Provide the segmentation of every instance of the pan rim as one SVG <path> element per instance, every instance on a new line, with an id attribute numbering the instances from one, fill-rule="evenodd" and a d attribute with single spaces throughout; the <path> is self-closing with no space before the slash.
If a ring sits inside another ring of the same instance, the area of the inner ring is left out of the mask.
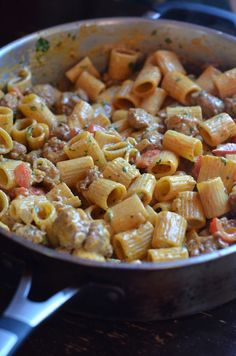
<path id="1" fill-rule="evenodd" d="M 13 233 L 0 228 L 0 236 L 14 241 L 14 243 L 19 244 L 27 249 L 29 253 L 33 251 L 50 259 L 73 263 L 81 267 L 92 268 L 124 270 L 131 270 L 152 271 L 182 268 L 187 268 L 191 266 L 198 265 L 220 259 L 233 254 L 236 252 L 236 245 L 235 245 L 203 255 L 193 257 L 183 260 L 157 263 L 143 262 L 140 264 L 123 262 L 119 263 L 113 262 L 101 262 L 83 259 L 63 253 L 61 253 L 51 248 L 44 246 L 35 244 Z M 63 31 L 76 29 L 82 25 L 88 25 L 96 23 L 99 27 L 99 25 L 127 23 L 127 21 L 134 23 L 137 21 L 150 22 L 154 24 L 159 23 L 166 25 L 180 25 L 185 28 L 191 26 L 192 30 L 201 31 L 205 34 L 209 34 L 223 39 L 232 43 L 236 43 L 236 37 L 217 30 L 212 29 L 202 26 L 180 21 L 158 19 L 156 20 L 143 17 L 113 17 L 111 18 L 102 18 L 77 21 L 61 24 L 34 32 L 11 42 L 0 48 L 0 57 L 10 52 L 11 50 L 19 47 L 26 43 L 44 36 L 46 37 Z"/>

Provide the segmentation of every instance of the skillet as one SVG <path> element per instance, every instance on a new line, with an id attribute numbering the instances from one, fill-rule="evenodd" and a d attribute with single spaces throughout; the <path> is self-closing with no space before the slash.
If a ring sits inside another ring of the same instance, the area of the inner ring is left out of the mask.
<path id="1" fill-rule="evenodd" d="M 0 356 L 7 355 L 15 351 L 22 341 L 30 332 L 36 326 L 64 303 L 72 299 L 71 306 L 79 312 L 89 315 L 128 320 L 162 320 L 184 316 L 210 309 L 234 299 L 236 295 L 236 245 L 213 253 L 180 261 L 155 264 L 145 263 L 140 264 L 114 263 L 104 263 L 84 260 L 63 254 L 43 246 L 35 245 L 11 233 L 1 230 L 0 239 L 0 259 L 18 268 L 22 267 L 23 272 L 16 294 L 0 319 Z M 140 49 L 144 54 L 156 48 L 165 48 L 174 50 L 194 67 L 207 63 L 213 63 L 223 68 L 231 68 L 236 66 L 236 38 L 221 32 L 198 26 L 170 20 L 155 20 L 144 18 L 110 18 L 106 19 L 84 21 L 58 26 L 32 34 L 10 44 L 0 50 L 0 83 L 4 84 L 12 73 L 17 72 L 22 65 L 28 65 L 32 70 L 34 81 L 40 83 L 50 82 L 55 84 L 61 81 L 62 74 L 80 58 L 88 54 L 100 70 L 105 68 L 109 51 L 112 46 L 121 44 Z M 42 299 L 29 297 L 32 281 L 38 281 L 44 291 Z M 38 46 L 40 38 L 46 40 L 49 46 L 47 52 Z"/>

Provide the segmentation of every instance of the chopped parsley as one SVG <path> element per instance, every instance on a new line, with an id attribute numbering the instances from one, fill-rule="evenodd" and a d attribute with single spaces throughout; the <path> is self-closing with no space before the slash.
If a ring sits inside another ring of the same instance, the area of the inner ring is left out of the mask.
<path id="1" fill-rule="evenodd" d="M 168 36 L 166 39 L 165 37 L 165 41 L 167 44 L 171 44 L 172 42 L 172 41 Z"/>
<path id="2" fill-rule="evenodd" d="M 127 173 L 128 171 L 128 167 L 125 166 L 122 168 L 123 172 Z"/>
<path id="3" fill-rule="evenodd" d="M 88 150 L 84 150 L 84 155 L 87 156 L 88 154 Z"/>
<path id="4" fill-rule="evenodd" d="M 156 29 L 151 32 L 151 36 L 155 36 L 157 34 L 157 30 Z"/>
<path id="5" fill-rule="evenodd" d="M 49 50 L 50 46 L 50 42 L 46 39 L 41 37 L 37 40 L 35 47 L 36 48 L 36 52 L 41 52 L 45 53 Z"/>
<path id="6" fill-rule="evenodd" d="M 37 111 L 37 107 L 33 106 L 30 106 L 31 111 Z"/>
<path id="7" fill-rule="evenodd" d="M 226 166 L 227 164 L 227 160 L 225 158 L 221 157 L 220 159 L 222 163 Z"/>
<path id="8" fill-rule="evenodd" d="M 194 130 L 194 129 L 195 128 L 191 127 L 190 127 L 189 131 L 190 129 L 190 134 L 193 134 Z"/>
<path id="9" fill-rule="evenodd" d="M 92 138 L 89 136 L 87 140 L 88 143 L 92 143 Z"/>
<path id="10" fill-rule="evenodd" d="M 161 163 L 161 159 L 159 159 L 156 163 L 156 165 L 159 165 Z"/>
<path id="11" fill-rule="evenodd" d="M 33 126 L 29 126 L 26 133 L 27 136 L 32 136 L 32 134 Z"/>
<path id="12" fill-rule="evenodd" d="M 135 66 L 134 62 L 129 62 L 128 64 L 128 68 L 133 71 L 134 70 L 134 66 Z"/>

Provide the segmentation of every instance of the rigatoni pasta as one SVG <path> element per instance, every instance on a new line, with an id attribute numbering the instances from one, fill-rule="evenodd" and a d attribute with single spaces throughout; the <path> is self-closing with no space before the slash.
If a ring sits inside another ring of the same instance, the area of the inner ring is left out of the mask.
<path id="1" fill-rule="evenodd" d="M 61 253 L 65 252 L 75 257 L 103 262 L 158 263 L 178 260 L 214 251 L 236 242 L 235 233 L 236 220 L 233 214 L 236 210 L 236 131 L 235 68 L 222 72 L 210 63 L 199 77 L 184 68 L 178 53 L 158 47 L 146 58 L 135 48 L 116 47 L 111 49 L 106 66 L 100 72 L 87 55 L 66 71 L 67 91 L 62 90 L 63 82 L 58 89 L 51 84 L 34 84 L 31 80 L 32 75 L 29 68 L 23 68 L 18 74 L 14 74 L 0 93 L 0 227 L 13 232 L 32 242 L 54 248 Z"/>

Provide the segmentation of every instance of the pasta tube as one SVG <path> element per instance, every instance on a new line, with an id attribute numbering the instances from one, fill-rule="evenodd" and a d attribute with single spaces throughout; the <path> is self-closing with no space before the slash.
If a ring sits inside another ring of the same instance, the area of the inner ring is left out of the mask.
<path id="1" fill-rule="evenodd" d="M 20 111 L 26 116 L 34 119 L 40 123 L 48 124 L 49 128 L 55 127 L 57 123 L 55 115 L 52 113 L 43 100 L 38 96 L 34 94 L 29 94 L 25 96 L 24 97 L 18 107 L 19 107 Z"/>
<path id="2" fill-rule="evenodd" d="M 162 82 L 162 88 L 173 98 L 182 104 L 186 105 L 189 101 L 189 96 L 193 93 L 197 91 L 200 91 L 200 87 L 196 84 L 193 81 L 183 74 L 179 72 L 173 71 L 166 73 Z"/>
<path id="3" fill-rule="evenodd" d="M 8 190 L 17 186 L 16 178 L 15 175 L 14 170 L 15 172 L 16 167 L 23 163 L 22 162 L 22 161 L 8 159 L 8 160 L 0 162 L 0 188 L 7 190 Z"/>
<path id="4" fill-rule="evenodd" d="M 98 178 L 91 183 L 86 194 L 86 198 L 88 198 L 91 202 L 105 210 L 114 205 L 123 199 L 126 195 L 126 190 L 125 186 L 119 183 L 111 181 L 111 180 L 100 178 Z"/>
<path id="5" fill-rule="evenodd" d="M 10 152 L 13 148 L 13 142 L 11 136 L 8 134 L 9 133 L 0 127 L 0 154 L 5 154 Z"/>
<path id="6" fill-rule="evenodd" d="M 157 214 L 154 210 L 149 204 L 148 206 L 147 204 L 146 209 L 148 215 L 147 220 L 154 226 L 155 226 Z"/>
<path id="7" fill-rule="evenodd" d="M 167 107 L 166 110 L 167 115 L 167 119 L 169 119 L 176 116 L 181 118 L 181 117 L 185 116 L 198 119 L 200 121 L 202 121 L 202 111 L 201 106 L 176 106 L 174 107 Z"/>
<path id="8" fill-rule="evenodd" d="M 36 150 L 42 147 L 48 138 L 49 136 L 49 129 L 48 125 L 40 123 L 37 124 L 32 126 L 27 129 L 26 134 L 26 139 L 27 143 L 31 150 Z"/>
<path id="9" fill-rule="evenodd" d="M 31 82 L 32 77 L 31 72 L 28 68 L 23 68 L 18 72 L 17 76 L 13 78 L 8 81 L 7 88 L 7 89 L 9 93 L 12 89 L 17 88 L 22 92 L 24 92 L 24 91 L 32 86 L 32 80 Z"/>
<path id="10" fill-rule="evenodd" d="M 68 142 L 64 149 L 65 152 L 70 159 L 79 157 L 90 156 L 92 157 L 95 165 L 102 169 L 106 164 L 106 160 L 103 152 L 94 138 L 93 135 L 88 132 L 84 131 L 82 131 Z"/>
<path id="11" fill-rule="evenodd" d="M 115 95 L 113 103 L 116 108 L 119 109 L 125 109 L 127 110 L 132 107 L 136 107 L 139 106 L 139 98 L 135 95 L 134 95 L 132 91 L 134 82 L 131 80 L 127 80 L 123 82 L 122 85 L 116 95 Z"/>
<path id="12" fill-rule="evenodd" d="M 75 196 L 67 185 L 68 184 L 63 183 L 59 183 L 61 184 L 58 184 L 49 191 L 46 195 L 47 199 L 52 202 L 60 202 L 66 205 L 70 205 L 74 207 L 74 208 L 78 208 L 81 204 L 81 202 L 78 196 Z"/>
<path id="13" fill-rule="evenodd" d="M 125 159 L 121 158 L 117 158 L 109 162 L 106 166 L 103 172 L 103 174 L 104 178 L 113 180 L 114 181 L 123 184 L 126 188 L 127 190 L 130 185 L 140 174 L 139 170 L 132 165 L 128 163 Z"/>
<path id="14" fill-rule="evenodd" d="M 129 197 L 111 208 L 108 209 L 104 217 L 106 221 L 110 223 L 115 233 L 126 231 L 136 228 L 141 224 L 142 224 L 147 220 L 148 214 L 143 204 L 138 196 L 135 193 L 133 196 Z"/>
<path id="15" fill-rule="evenodd" d="M 221 178 L 217 177 L 218 178 L 211 179 L 197 184 L 197 187 L 200 197 L 205 214 L 208 219 L 221 216 L 229 211 L 230 209 L 228 198 L 228 194 L 226 193 L 224 185 Z"/>
<path id="16" fill-rule="evenodd" d="M 234 68 L 232 69 L 227 71 L 219 75 L 218 75 L 213 79 L 217 89 L 219 93 L 221 98 L 223 99 L 227 97 L 230 97 L 236 94 L 236 68 Z"/>
<path id="17" fill-rule="evenodd" d="M 33 219 L 35 223 L 41 230 L 45 230 L 47 227 L 52 225 L 57 216 L 55 207 L 52 203 L 46 200 L 44 201 L 40 201 L 35 204 L 33 211 Z"/>
<path id="18" fill-rule="evenodd" d="M 78 249 L 73 250 L 73 256 L 78 257 L 82 259 L 95 260 L 93 261 L 101 262 L 105 262 L 105 260 L 104 256 L 101 255 L 94 252 L 90 252 L 85 250 L 81 248 L 76 248 Z"/>
<path id="19" fill-rule="evenodd" d="M 96 68 L 94 66 L 89 57 L 84 57 L 84 58 L 67 71 L 66 72 L 65 74 L 70 81 L 74 83 L 75 83 L 78 78 L 83 71 L 85 70 L 92 75 L 97 78 L 100 78 L 100 75 Z"/>
<path id="20" fill-rule="evenodd" d="M 153 235 L 152 244 L 152 248 L 156 248 L 182 247 L 185 237 L 185 234 L 187 226 L 187 221 L 181 216 L 175 213 L 163 211 L 158 214 L 157 215 L 156 223 Z"/>
<path id="21" fill-rule="evenodd" d="M 14 114 L 12 109 L 9 108 L 4 106 L 0 106 L 0 127 L 2 128 L 9 133 L 11 132 L 13 125 L 13 118 Z"/>
<path id="22" fill-rule="evenodd" d="M 119 142 L 115 143 L 108 144 L 103 147 L 103 151 L 106 159 L 108 160 L 106 161 L 111 161 L 119 157 L 126 158 L 127 154 L 130 153 L 131 153 L 131 155 L 135 156 L 138 151 L 134 147 L 134 145 L 130 144 L 127 139 L 126 141 Z"/>
<path id="23" fill-rule="evenodd" d="M 116 80 L 124 80 L 131 76 L 134 67 L 139 57 L 139 52 L 129 49 L 115 48 L 111 50 L 111 51 L 108 69 L 108 74 L 111 79 Z"/>
<path id="24" fill-rule="evenodd" d="M 134 83 L 133 88 L 133 93 L 139 97 L 146 97 L 154 92 L 159 83 L 161 79 L 161 73 L 159 68 L 150 64 L 143 67 L 143 68 L 139 73 Z"/>
<path id="25" fill-rule="evenodd" d="M 111 144 L 115 144 L 116 143 L 121 142 L 122 139 L 121 136 L 114 131 L 114 133 L 112 132 L 110 132 L 96 131 L 94 137 L 98 144 L 99 144 L 100 148 L 102 148 L 107 145 Z"/>
<path id="26" fill-rule="evenodd" d="M 86 209 L 84 211 L 86 214 L 88 219 L 92 220 L 103 219 L 104 217 L 104 215 L 106 211 L 99 207 L 100 206 L 93 205 L 91 205 Z"/>
<path id="27" fill-rule="evenodd" d="M 23 197 L 17 198 L 12 201 L 10 205 L 9 210 L 10 217 L 12 217 L 15 221 L 22 222 L 22 221 L 26 224 L 30 224 L 33 222 L 34 216 L 34 208 L 41 203 L 46 202 L 47 200 L 45 196 L 37 196 L 31 195 L 33 196 Z"/>
<path id="28" fill-rule="evenodd" d="M 4 229 L 8 231 L 10 231 L 9 227 L 7 225 L 0 221 L 0 228 Z"/>
<path id="29" fill-rule="evenodd" d="M 156 182 L 155 178 L 152 174 L 145 173 L 135 179 L 133 183 L 129 186 L 128 192 L 128 196 L 132 195 L 136 193 L 139 196 L 145 206 L 151 202 Z"/>
<path id="30" fill-rule="evenodd" d="M 206 225 L 206 221 L 204 212 L 199 195 L 197 192 L 187 191 L 184 192 L 180 192 L 175 200 L 173 201 L 172 206 L 172 210 L 185 218 L 187 222 L 189 230 L 190 229 L 198 229 Z"/>
<path id="31" fill-rule="evenodd" d="M 203 138 L 206 143 L 211 146 L 216 146 L 219 144 L 224 142 L 230 138 L 236 135 L 236 125 L 233 119 L 226 113 L 222 113 L 220 114 L 215 116 L 199 124 L 199 132 L 200 134 Z"/>
<path id="32" fill-rule="evenodd" d="M 151 94 L 148 96 L 143 98 L 140 104 L 140 107 L 152 115 L 154 115 L 155 116 L 161 108 L 167 95 L 166 91 L 164 89 L 160 88 L 155 88 L 155 89 L 152 94 Z"/>
<path id="33" fill-rule="evenodd" d="M 196 160 L 197 157 L 202 154 L 203 150 L 202 143 L 199 139 L 189 136 L 183 134 L 172 130 L 169 130 L 165 132 L 163 139 L 163 146 L 165 149 L 173 151 L 176 154 L 188 160 L 192 161 Z"/>
<path id="34" fill-rule="evenodd" d="M 87 94 L 89 98 L 93 101 L 95 101 L 98 96 L 105 88 L 105 84 L 100 80 L 95 77 L 88 72 L 87 71 L 83 71 L 78 78 L 75 85 L 76 89 L 80 88 L 84 90 Z"/>
<path id="35" fill-rule="evenodd" d="M 7 211 L 9 206 L 9 199 L 7 195 L 1 190 L 0 191 L 0 217 L 1 217 L 5 214 L 6 214 Z"/>
<path id="36" fill-rule="evenodd" d="M 93 160 L 91 156 L 85 156 L 87 157 L 82 157 L 59 162 L 57 164 L 57 168 L 59 169 L 60 175 L 62 182 L 66 183 L 69 187 L 73 186 L 79 181 L 85 178 L 86 174 L 87 174 L 88 170 L 94 166 Z"/>
<path id="37" fill-rule="evenodd" d="M 197 79 L 196 82 L 200 87 L 209 93 L 213 95 L 217 95 L 217 92 L 216 87 L 214 81 L 215 78 L 222 73 L 221 71 L 214 67 L 214 66 L 211 65 L 207 67 Z"/>
<path id="38" fill-rule="evenodd" d="M 14 124 L 11 131 L 11 135 L 14 140 L 25 145 L 27 145 L 27 140 L 26 138 L 28 130 L 29 130 L 30 133 L 32 129 L 37 123 L 36 120 L 28 118 L 24 119 L 18 119 Z"/>
<path id="39" fill-rule="evenodd" d="M 179 72 L 183 74 L 186 74 L 186 72 L 180 61 L 178 57 L 174 52 L 166 50 L 159 50 L 154 53 L 154 57 L 156 62 L 160 69 L 162 74 L 164 75 L 169 72 Z"/>
<path id="40" fill-rule="evenodd" d="M 90 122 L 92 121 L 94 113 L 92 106 L 88 103 L 82 100 L 80 100 L 75 106 L 71 114 L 68 118 L 68 124 L 70 127 L 71 128 L 82 128 L 82 129 L 89 125 Z"/>
<path id="41" fill-rule="evenodd" d="M 147 253 L 147 260 L 150 262 L 163 262 L 174 261 L 188 258 L 189 256 L 188 251 L 186 247 L 173 247 L 171 248 L 149 249 Z"/>
<path id="42" fill-rule="evenodd" d="M 230 192 L 234 183 L 236 175 L 236 162 L 231 160 L 226 159 L 222 157 L 218 157 L 207 155 L 205 155 L 201 157 L 201 161 L 199 174 L 197 179 L 198 183 L 214 178 L 219 177 L 221 178 L 228 192 Z"/>
<path id="43" fill-rule="evenodd" d="M 178 193 L 185 191 L 191 191 L 195 188 L 196 183 L 192 176 L 188 175 L 181 175 L 179 176 L 168 176 L 160 178 L 156 183 L 155 191 L 154 192 L 155 198 L 159 201 L 166 201 L 170 200 L 174 198 L 178 195 Z"/>
<path id="44" fill-rule="evenodd" d="M 162 178 L 160 177 L 171 175 L 175 173 L 177 169 L 179 164 L 179 160 L 178 156 L 174 153 L 170 151 L 166 150 L 164 150 L 160 152 L 160 153 L 150 164 L 148 167 L 148 172 L 153 174 L 157 178 Z"/>
<path id="45" fill-rule="evenodd" d="M 95 117 L 92 122 L 94 125 L 98 125 L 104 127 L 109 126 L 107 125 L 111 125 L 111 123 L 108 117 L 105 115 L 101 113 Z"/>
<path id="46" fill-rule="evenodd" d="M 115 110 L 112 115 L 112 122 L 115 122 L 121 120 L 127 120 L 128 116 L 128 110 L 121 109 L 119 110 Z"/>
<path id="47" fill-rule="evenodd" d="M 121 232 L 115 235 L 114 236 L 112 241 L 113 243 L 115 253 L 117 257 L 121 260 L 129 262 L 135 260 L 144 258 L 146 256 L 147 252 L 151 245 L 152 236 L 154 228 L 150 222 L 146 222 L 146 223 L 139 226 L 139 228 L 124 232 Z"/>
<path id="48" fill-rule="evenodd" d="M 158 213 L 162 211 L 172 211 L 172 201 L 162 201 L 164 202 L 159 202 L 153 205 L 153 209 Z"/>

